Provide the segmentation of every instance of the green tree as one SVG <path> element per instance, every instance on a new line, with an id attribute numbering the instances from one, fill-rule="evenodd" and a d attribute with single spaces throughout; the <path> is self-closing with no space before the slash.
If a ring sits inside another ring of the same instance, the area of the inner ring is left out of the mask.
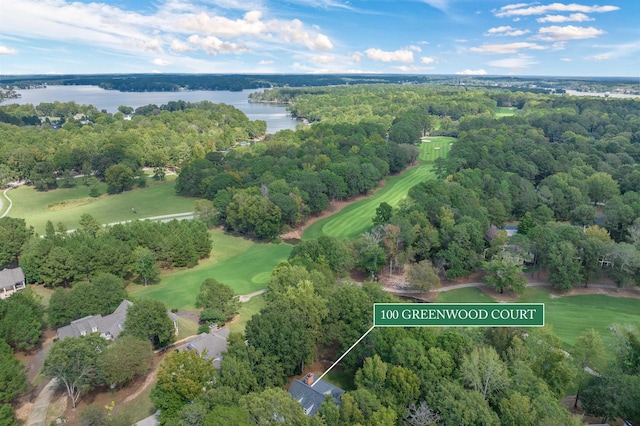
<path id="1" fill-rule="evenodd" d="M 160 269 L 156 262 L 156 256 L 151 250 L 145 247 L 139 246 L 134 249 L 132 256 L 132 262 L 133 260 L 132 269 L 144 282 L 145 287 L 150 280 L 154 280 L 158 278 L 160 274 Z"/>
<path id="2" fill-rule="evenodd" d="M 100 223 L 91 215 L 85 212 L 80 218 L 79 223 L 80 229 L 93 237 L 95 237 L 98 232 L 102 227 Z"/>
<path id="3" fill-rule="evenodd" d="M 562 241 L 552 246 L 548 256 L 548 264 L 549 280 L 554 288 L 562 290 L 570 290 L 574 284 L 581 282 L 582 278 L 580 273 L 581 265 L 581 259 L 574 245 L 568 241 Z"/>
<path id="4" fill-rule="evenodd" d="M 597 374 L 603 373 L 607 363 L 607 354 L 603 340 L 599 333 L 594 328 L 589 328 L 577 338 L 572 351 L 572 358 L 575 362 L 578 368 L 578 388 L 575 400 L 574 407 L 576 407 L 579 399 L 581 390 L 587 383 L 593 372 Z"/>
<path id="5" fill-rule="evenodd" d="M 27 379 L 26 373 L 21 364 L 13 355 L 11 348 L 4 340 L 0 339 L 0 364 L 2 367 L 0 370 L 0 404 L 11 402 L 14 398 L 22 393 L 26 389 Z"/>
<path id="6" fill-rule="evenodd" d="M 205 420 L 204 426 L 225 426 L 229 425 L 246 426 L 251 426 L 254 424 L 249 421 L 250 413 L 246 408 L 237 406 L 224 406 L 220 405 L 212 409 Z"/>
<path id="7" fill-rule="evenodd" d="M 376 214 L 372 221 L 374 226 L 387 224 L 392 216 L 393 211 L 393 207 L 386 202 L 382 202 L 376 209 Z"/>
<path id="8" fill-rule="evenodd" d="M 23 247 L 33 234 L 33 228 L 27 228 L 26 223 L 24 219 L 13 218 L 5 216 L 0 219 L 0 240 L 2 243 L 0 246 L 0 267 L 8 266 L 12 263 L 17 262 L 18 258 L 22 252 Z"/>
<path id="9" fill-rule="evenodd" d="M 488 286 L 494 288 L 502 294 L 506 288 L 517 294 L 521 294 L 525 292 L 527 280 L 523 275 L 522 260 L 515 255 L 505 251 L 500 255 L 495 257 L 486 264 L 485 268 L 488 273 L 484 278 Z"/>
<path id="10" fill-rule="evenodd" d="M 238 298 L 232 288 L 212 278 L 207 278 L 202 283 L 198 294 L 196 298 L 195 305 L 197 308 L 214 309 L 223 313 L 227 318 L 232 316 L 236 313 L 239 306 Z"/>
<path id="11" fill-rule="evenodd" d="M 60 286 L 69 287 L 74 280 L 75 282 L 77 275 L 77 264 L 74 258 L 66 248 L 62 247 L 53 247 L 43 261 L 40 268 L 40 278 L 46 287 L 58 287 Z"/>
<path id="12" fill-rule="evenodd" d="M 429 291 L 440 286 L 440 278 L 437 273 L 430 260 L 427 259 L 410 265 L 407 274 L 407 279 L 412 288 L 424 291 Z"/>
<path id="13" fill-rule="evenodd" d="M 42 373 L 49 378 L 55 378 L 64 384 L 66 391 L 72 402 L 72 406 L 75 408 L 80 396 L 102 382 L 101 372 L 98 360 L 100 353 L 106 349 L 108 342 L 96 333 L 76 338 L 68 338 L 55 342 L 45 360 Z"/>
<path id="14" fill-rule="evenodd" d="M 132 336 L 125 335 L 118 338 L 110 345 L 106 349 L 100 356 L 98 361 L 106 384 L 113 384 L 124 385 L 128 383 L 137 376 L 144 376 L 149 372 L 152 366 L 154 354 L 151 342 Z"/>
<path id="15" fill-rule="evenodd" d="M 173 323 L 169 317 L 165 306 L 162 302 L 152 299 L 146 298 L 142 298 L 135 301 L 133 305 L 128 308 L 123 333 L 137 337 L 151 342 L 155 349 L 166 347 L 175 340 L 175 329 Z"/>
<path id="16" fill-rule="evenodd" d="M 151 392 L 151 399 L 155 406 L 161 410 L 160 419 L 163 423 L 167 423 L 170 419 L 174 418 L 180 409 L 208 390 L 215 387 L 218 375 L 212 363 L 195 352 L 196 351 L 174 351 L 165 356 L 158 370 L 157 381 Z"/>
<path id="17" fill-rule="evenodd" d="M 244 396 L 240 399 L 240 406 L 249 411 L 249 417 L 252 424 L 261 425 L 275 425 L 279 424 L 291 426 L 306 425 L 307 419 L 300 404 L 296 401 L 292 399 L 288 393 L 282 389 L 276 388 L 269 388 L 259 393 L 255 392 Z"/>
<path id="18" fill-rule="evenodd" d="M 119 193 L 131 189 L 134 183 L 134 174 L 130 167 L 123 164 L 116 164 L 107 168 L 104 173 L 104 178 L 107 185 L 108 186 L 107 191 L 112 194 Z"/>
<path id="19" fill-rule="evenodd" d="M 18 426 L 18 422 L 17 422 L 13 408 L 10 404 L 4 404 L 0 403 L 0 424 L 8 426 Z"/>
<path id="20" fill-rule="evenodd" d="M 51 297 L 47 311 L 48 322 L 53 327 L 59 327 L 76 319 L 91 315 L 105 315 L 113 312 L 127 296 L 125 289 L 125 283 L 123 279 L 109 273 L 100 273 L 90 282 L 78 282 L 70 289 L 57 288 Z"/>
<path id="21" fill-rule="evenodd" d="M 493 347 L 489 346 L 481 346 L 479 347 L 474 347 L 471 352 L 463 357 L 460 369 L 462 375 L 466 381 L 475 391 L 480 392 L 485 399 L 487 399 L 497 393 L 505 389 L 509 386 L 509 374 L 506 366 L 500 358 Z"/>
<path id="22" fill-rule="evenodd" d="M 602 172 L 597 172 L 588 177 L 586 181 L 587 192 L 589 197 L 594 204 L 601 202 L 605 202 L 611 198 L 620 194 L 618 183 L 608 173 Z"/>
<path id="23" fill-rule="evenodd" d="M 529 397 L 521 395 L 519 392 L 514 392 L 507 398 L 502 398 L 499 404 L 499 408 L 501 424 L 505 426 L 514 426 L 535 424 L 536 416 L 530 401 Z"/>
<path id="24" fill-rule="evenodd" d="M 44 323 L 44 311 L 39 298 L 30 290 L 23 290 L 6 299 L 0 300 L 0 337 L 15 350 L 29 351 L 35 347 L 40 338 Z"/>
<path id="25" fill-rule="evenodd" d="M 196 200 L 194 204 L 194 213 L 195 217 L 210 226 L 215 223 L 218 217 L 218 212 L 213 202 L 209 200 L 203 199 L 201 200 Z"/>

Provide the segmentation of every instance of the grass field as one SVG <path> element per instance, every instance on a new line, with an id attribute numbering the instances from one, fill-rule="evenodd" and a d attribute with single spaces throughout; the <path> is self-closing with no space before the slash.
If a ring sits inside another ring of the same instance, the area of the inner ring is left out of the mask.
<path id="1" fill-rule="evenodd" d="M 247 302 L 241 304 L 238 315 L 234 321 L 229 327 L 231 332 L 244 332 L 244 330 L 248 321 L 253 315 L 258 313 L 266 304 L 263 295 L 253 297 Z"/>
<path id="2" fill-rule="evenodd" d="M 507 116 L 511 116 L 515 114 L 517 108 L 513 107 L 497 107 L 497 109 L 495 113 L 495 118 L 499 118 Z"/>
<path id="3" fill-rule="evenodd" d="M 450 291 L 440 292 L 433 300 L 434 303 L 489 303 L 496 302 L 494 299 L 477 288 L 473 287 L 469 287 Z"/>
<path id="4" fill-rule="evenodd" d="M 549 291 L 543 288 L 528 288 L 524 294 L 515 301 L 521 303 L 545 303 L 545 323 L 550 325 L 553 333 L 559 337 L 569 350 L 575 342 L 576 338 L 589 328 L 594 328 L 600 333 L 606 343 L 611 341 L 612 335 L 608 328 L 613 324 L 630 324 L 640 328 L 640 300 L 602 295 L 582 295 L 553 297 Z M 467 303 L 475 302 L 480 303 L 492 302 L 492 298 L 476 288 L 466 288 L 439 293 L 433 302 L 448 303 L 458 302 Z"/>
<path id="5" fill-rule="evenodd" d="M 100 223 L 108 223 L 167 214 L 188 212 L 193 211 L 194 199 L 175 195 L 175 176 L 167 176 L 167 181 L 159 182 L 148 179 L 148 188 L 137 189 L 114 195 L 105 195 L 95 198 L 89 197 L 89 188 L 83 185 L 67 189 L 58 189 L 46 192 L 39 192 L 30 186 L 21 186 L 8 192 L 8 196 L 13 200 L 13 206 L 9 214 L 10 217 L 25 218 L 28 226 L 33 226 L 37 233 L 44 233 L 46 222 L 50 221 L 55 224 L 62 221 L 69 230 L 77 228 L 81 214 L 88 213 L 95 217 Z M 106 192 L 106 185 L 101 184 L 101 192 Z M 132 213 L 131 208 L 136 208 L 136 214 Z"/>
<path id="6" fill-rule="evenodd" d="M 286 260 L 292 248 L 292 245 L 259 243 L 225 234 L 219 230 L 212 230 L 213 248 L 211 257 L 201 262 L 194 268 L 171 271 L 162 275 L 160 283 L 145 287 L 140 285 L 131 285 L 126 289 L 135 297 L 150 297 L 162 301 L 169 308 L 193 310 L 196 296 L 203 281 L 208 278 L 213 278 L 233 288 L 237 295 L 250 293 L 265 288 L 270 280 L 270 271 L 282 260 Z"/>
<path id="7" fill-rule="evenodd" d="M 392 206 L 396 207 L 400 201 L 406 197 L 410 188 L 421 182 L 434 177 L 431 164 L 437 157 L 445 157 L 455 139 L 448 137 L 428 137 L 429 142 L 421 142 L 420 147 L 419 166 L 408 169 L 402 174 L 387 179 L 383 188 L 378 189 L 372 196 L 349 205 L 339 212 L 313 224 L 306 229 L 303 235 L 303 239 L 313 239 L 325 235 L 341 238 L 355 238 L 367 230 L 372 226 L 372 219 L 375 215 L 375 210 L 382 202 L 386 202 Z"/>

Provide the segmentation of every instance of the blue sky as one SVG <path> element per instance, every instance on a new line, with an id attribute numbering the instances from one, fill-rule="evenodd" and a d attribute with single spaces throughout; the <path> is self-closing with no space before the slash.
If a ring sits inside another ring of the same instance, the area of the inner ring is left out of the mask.
<path id="1" fill-rule="evenodd" d="M 525 2 L 494 0 L 425 0 L 405 1 L 383 0 L 108 0 L 86 1 L 56 0 L 3 0 L 0 9 L 0 74 L 91 73 L 374 73 L 581 76 L 613 76 L 640 77 L 640 0 L 615 0 L 602 3 L 584 2 Z"/>

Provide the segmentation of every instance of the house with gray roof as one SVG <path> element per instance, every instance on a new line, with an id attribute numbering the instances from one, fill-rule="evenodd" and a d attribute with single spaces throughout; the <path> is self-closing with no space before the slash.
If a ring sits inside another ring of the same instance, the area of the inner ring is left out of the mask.
<path id="1" fill-rule="evenodd" d="M 313 416 L 318 410 L 327 397 L 331 397 L 336 406 L 340 404 L 341 398 L 345 391 L 323 380 L 316 380 L 313 373 L 309 373 L 301 379 L 294 380 L 290 386 L 288 391 L 292 398 L 300 403 L 306 415 Z"/>
<path id="2" fill-rule="evenodd" d="M 229 335 L 229 327 L 224 327 L 212 333 L 202 333 L 186 342 L 185 344 L 175 349 L 179 351 L 191 350 L 195 351 L 206 359 L 211 360 L 215 368 L 220 369 L 221 361 L 223 357 L 222 353 L 227 351 L 227 339 Z"/>
<path id="3" fill-rule="evenodd" d="M 61 327 L 57 329 L 57 335 L 58 339 L 63 339 L 69 337 L 77 337 L 92 333 L 98 332 L 104 338 L 108 340 L 116 339 L 120 333 L 124 330 L 124 325 L 128 308 L 134 304 L 127 300 L 123 300 L 113 313 L 103 316 L 101 315 L 89 316 L 72 321 L 69 325 Z M 178 333 L 178 317 L 173 313 L 167 312 L 174 325 L 177 335 Z"/>
<path id="4" fill-rule="evenodd" d="M 0 299 L 4 299 L 16 292 L 22 290 L 26 288 L 25 276 L 21 268 L 20 267 L 9 269 L 5 268 L 0 271 Z"/>

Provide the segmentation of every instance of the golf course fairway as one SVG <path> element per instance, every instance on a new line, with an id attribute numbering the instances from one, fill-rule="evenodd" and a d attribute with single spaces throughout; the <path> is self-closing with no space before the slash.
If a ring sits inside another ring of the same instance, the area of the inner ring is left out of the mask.
<path id="1" fill-rule="evenodd" d="M 394 207 L 398 205 L 399 201 L 405 198 L 412 187 L 428 179 L 435 178 L 432 170 L 433 162 L 436 158 L 445 157 L 449 151 L 456 138 L 438 136 L 423 138 L 420 146 L 419 165 L 406 170 L 401 174 L 388 178 L 385 182 L 384 187 L 377 189 L 372 196 L 349 205 L 340 211 L 309 226 L 302 235 L 303 240 L 317 238 L 324 235 L 340 238 L 355 238 L 372 227 L 372 219 L 378 206 L 384 201 Z"/>

